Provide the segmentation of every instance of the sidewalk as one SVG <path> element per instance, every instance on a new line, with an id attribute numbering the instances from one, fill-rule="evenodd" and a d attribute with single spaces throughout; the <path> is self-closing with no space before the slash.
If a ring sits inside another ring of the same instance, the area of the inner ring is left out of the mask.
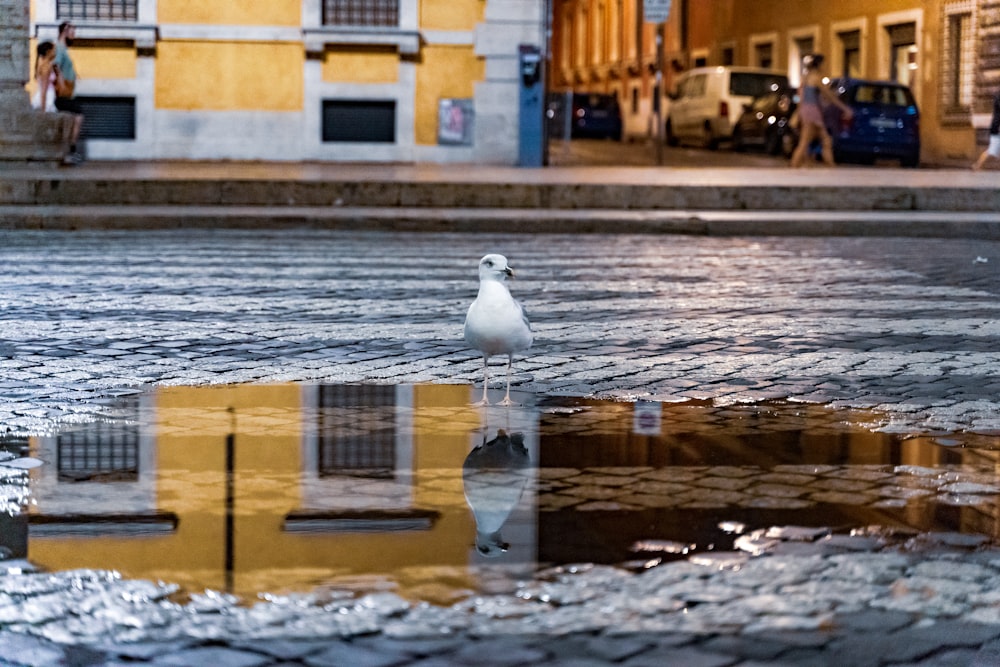
<path id="1" fill-rule="evenodd" d="M 600 232 L 671 233 L 713 235 L 838 235 L 1000 238 L 1000 194 L 995 173 L 955 169 L 917 170 L 842 167 L 809 169 L 608 167 L 553 167 L 537 169 L 459 165 L 359 165 L 250 163 L 103 163 L 52 171 L 35 168 L 5 169 L 0 194 L 0 225 L 7 228 L 98 228 L 315 226 L 336 229 L 401 229 L 417 231 Z"/>

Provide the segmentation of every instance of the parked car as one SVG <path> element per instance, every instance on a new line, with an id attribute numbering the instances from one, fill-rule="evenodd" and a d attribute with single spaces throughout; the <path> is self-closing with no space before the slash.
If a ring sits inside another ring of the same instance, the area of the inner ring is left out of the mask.
<path id="1" fill-rule="evenodd" d="M 912 92 L 908 87 L 897 82 L 854 79 L 836 79 L 831 82 L 831 87 L 841 100 L 853 110 L 853 118 L 847 121 L 836 107 L 828 106 L 824 112 L 824 120 L 833 140 L 834 159 L 838 162 L 860 162 L 870 164 L 879 158 L 898 159 L 904 167 L 917 167 L 920 159 L 920 113 Z"/>
<path id="2" fill-rule="evenodd" d="M 621 141 L 623 127 L 621 111 L 616 96 L 608 94 L 584 93 L 572 93 L 572 110 L 570 118 L 570 130 L 571 138 L 608 138 Z M 565 120 L 564 111 L 567 95 L 563 93 L 552 93 L 549 97 L 546 114 L 549 124 L 549 135 L 553 137 L 562 137 L 565 132 Z"/>
<path id="3" fill-rule="evenodd" d="M 771 90 L 773 86 L 788 87 L 786 74 L 771 70 L 758 68 L 721 66 L 691 69 L 680 76 L 670 102 L 665 123 L 666 136 L 668 144 L 677 145 L 682 141 L 691 140 L 715 149 L 720 142 L 731 140 L 735 124 L 744 106 L 752 102 L 754 98 Z"/>
<path id="4" fill-rule="evenodd" d="M 739 151 L 751 147 L 759 147 L 769 154 L 790 156 L 797 142 L 797 134 L 790 121 L 797 105 L 798 93 L 792 89 L 775 84 L 770 91 L 756 97 L 745 106 L 734 127 L 733 134 L 733 148 Z"/>

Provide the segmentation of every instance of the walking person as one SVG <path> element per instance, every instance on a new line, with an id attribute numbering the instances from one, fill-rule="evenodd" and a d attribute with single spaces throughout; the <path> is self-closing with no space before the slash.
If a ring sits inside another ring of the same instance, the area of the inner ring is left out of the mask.
<path id="1" fill-rule="evenodd" d="M 987 149 L 982 152 L 976 161 L 972 166 L 973 170 L 977 171 L 981 169 L 989 158 L 1000 159 L 1000 91 L 994 95 L 991 123 L 989 129 L 989 143 Z"/>
<path id="2" fill-rule="evenodd" d="M 82 161 L 82 157 L 78 150 L 78 143 L 83 119 L 82 108 L 75 95 L 77 75 L 74 64 L 68 52 L 68 47 L 72 45 L 75 35 L 75 27 L 70 21 L 63 21 L 59 27 L 58 37 L 55 47 L 54 65 L 56 74 L 56 93 L 55 106 L 60 111 L 75 114 L 75 121 L 71 139 L 70 152 L 63 164 L 78 164 Z"/>
<path id="3" fill-rule="evenodd" d="M 840 108 L 841 112 L 849 119 L 853 116 L 853 111 L 836 97 L 823 80 L 822 68 L 824 57 L 820 54 L 810 54 L 803 58 L 803 78 L 800 90 L 800 101 L 797 108 L 800 137 L 791 159 L 791 167 L 801 167 L 813 140 L 819 140 L 822 148 L 822 159 L 827 166 L 834 166 L 832 140 L 825 126 L 821 100 Z"/>
<path id="4" fill-rule="evenodd" d="M 52 42 L 46 41 L 38 44 L 36 48 L 36 56 L 34 76 L 36 87 L 31 99 L 32 108 L 48 112 L 55 112 L 56 87 L 57 73 L 54 65 L 55 47 Z"/>

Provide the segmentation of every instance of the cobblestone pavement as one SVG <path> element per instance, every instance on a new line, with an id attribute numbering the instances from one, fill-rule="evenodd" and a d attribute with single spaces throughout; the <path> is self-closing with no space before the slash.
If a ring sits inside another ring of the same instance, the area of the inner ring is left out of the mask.
<path id="1" fill-rule="evenodd" d="M 253 382 L 475 382 L 481 377 L 481 360 L 460 340 L 464 312 L 475 293 L 477 259 L 488 252 L 504 252 L 518 273 L 511 289 L 527 308 L 537 336 L 531 352 L 515 361 L 515 382 L 522 392 L 659 400 L 707 399 L 718 405 L 783 399 L 879 410 L 885 431 L 1000 433 L 1000 329 L 997 297 L 1000 244 L 960 240 L 715 238 L 624 236 L 373 234 L 177 230 L 142 233 L 2 233 L 0 300 L 0 421 L 10 434 L 44 433 L 58 422 L 91 419 L 114 398 L 148 385 Z M 864 534 L 830 541 L 792 533 L 757 536 L 783 545 L 764 558 L 722 553 L 706 562 L 680 561 L 632 577 L 617 568 L 587 567 L 543 573 L 535 580 L 498 584 L 497 595 L 471 598 L 464 608 L 413 606 L 385 592 L 354 600 L 290 598 L 272 601 L 265 611 L 210 594 L 183 608 L 164 603 L 169 585 L 121 581 L 101 571 L 0 577 L 0 664 L 323 665 L 662 665 L 754 667 L 758 665 L 1000 665 L 1000 551 L 979 540 L 940 535 L 906 549 Z M 84 616 L 120 627 L 153 628 L 157 640 L 111 646 L 100 641 L 100 626 L 82 624 Z M 955 477 L 953 483 L 984 484 L 988 479 Z M 49 629 L 35 637 L 24 629 L 39 623 Z"/>
<path id="2" fill-rule="evenodd" d="M 882 409 L 891 415 L 890 429 L 1000 431 L 999 280 L 1000 244 L 961 240 L 704 238 L 645 236 L 584 236 L 374 235 L 305 231 L 279 233 L 187 230 L 143 233 L 3 233 L 0 254 L 7 268 L 0 280 L 1 423 L 12 432 L 38 432 L 54 420 L 86 418 L 106 399 L 146 384 L 195 384 L 255 381 L 384 382 L 472 382 L 481 377 L 481 361 L 461 340 L 464 313 L 475 294 L 477 258 L 491 251 L 503 252 L 519 272 L 512 289 L 529 311 L 536 334 L 535 347 L 514 366 L 520 389 L 629 399 L 747 401 L 777 398 Z"/>

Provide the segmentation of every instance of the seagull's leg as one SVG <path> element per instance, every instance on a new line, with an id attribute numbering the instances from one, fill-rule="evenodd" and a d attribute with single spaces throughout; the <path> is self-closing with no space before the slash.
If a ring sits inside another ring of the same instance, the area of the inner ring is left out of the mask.
<path id="1" fill-rule="evenodd" d="M 511 371 L 512 363 L 512 354 L 508 354 L 507 379 L 507 389 L 505 397 L 500 403 L 502 405 L 509 406 L 513 405 L 510 396 Z"/>
<path id="2" fill-rule="evenodd" d="M 488 360 L 488 356 L 484 354 L 484 369 L 483 392 L 483 396 L 481 400 L 472 405 L 482 406 L 489 405 L 487 390 L 489 377 Z"/>

